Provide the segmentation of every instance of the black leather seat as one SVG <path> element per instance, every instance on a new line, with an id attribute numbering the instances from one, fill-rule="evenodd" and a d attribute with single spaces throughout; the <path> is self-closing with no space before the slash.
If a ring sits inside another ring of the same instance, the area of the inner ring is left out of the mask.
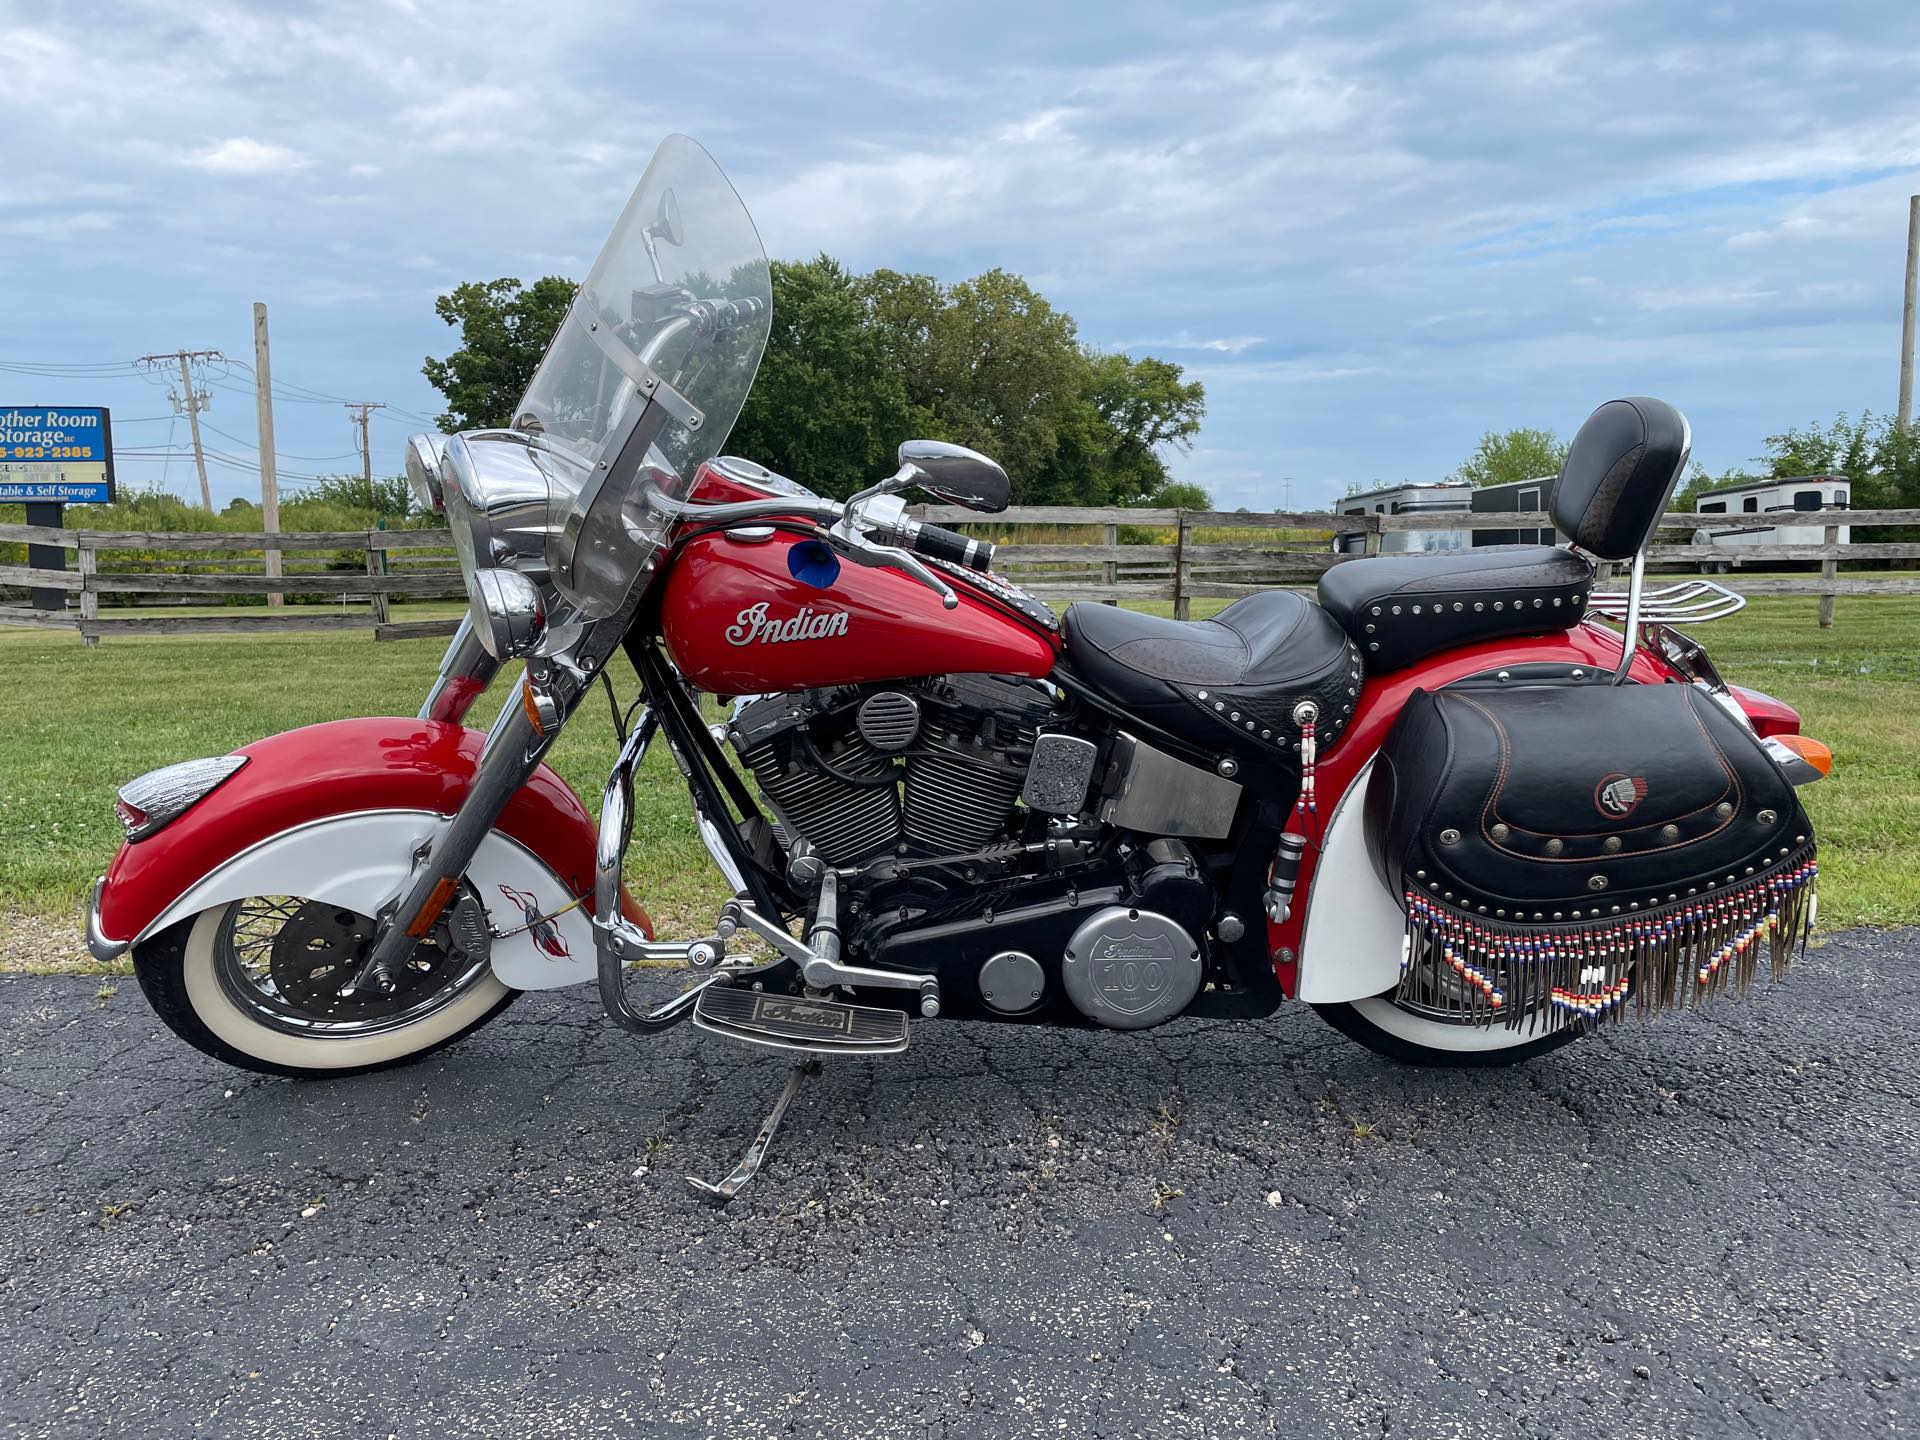
<path id="1" fill-rule="evenodd" d="M 1502 545 L 1439 553 L 1372 557 L 1338 564 L 1324 573 L 1317 588 L 1322 607 L 1356 642 L 1369 670 L 1388 671 L 1404 667 L 1439 651 L 1478 641 L 1568 629 L 1580 620 L 1594 574 L 1590 562 L 1569 550 L 1539 545 Z"/>
<path id="2" fill-rule="evenodd" d="M 1318 706 L 1317 739 L 1322 747 L 1331 744 L 1350 717 L 1361 679 L 1360 655 L 1346 634 L 1323 609 L 1293 592 L 1271 591 L 1239 600 L 1208 621 L 1183 622 L 1098 604 L 1071 605 L 1063 620 L 1064 645 L 1073 672 L 1116 704 L 1205 749 L 1227 745 L 1247 753 L 1276 756 L 1296 750 L 1300 732 L 1293 713 L 1303 699 Z"/>

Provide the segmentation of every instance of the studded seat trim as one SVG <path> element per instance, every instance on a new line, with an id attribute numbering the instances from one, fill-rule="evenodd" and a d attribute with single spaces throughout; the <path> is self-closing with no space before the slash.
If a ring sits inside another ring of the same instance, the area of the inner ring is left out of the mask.
<path id="1" fill-rule="evenodd" d="M 1314 702 L 1317 741 L 1322 749 L 1332 746 L 1350 720 L 1362 681 L 1361 656 L 1355 644 L 1319 606 L 1292 592 L 1274 591 L 1248 596 L 1206 621 L 1181 622 L 1100 605 L 1078 604 L 1068 609 L 1063 626 L 1067 656 L 1077 674 L 1124 707 L 1203 748 L 1223 747 L 1270 760 L 1292 760 L 1301 743 L 1301 724 L 1294 718 L 1303 700 Z"/>
<path id="2" fill-rule="evenodd" d="M 1570 628 L 1581 620 L 1593 578 L 1592 564 L 1572 551 L 1547 545 L 1486 546 L 1458 552 L 1366 558 L 1338 564 L 1323 575 L 1318 589 L 1321 604 L 1359 645 L 1368 670 L 1397 670 L 1445 649 L 1510 635 L 1546 633 Z"/>

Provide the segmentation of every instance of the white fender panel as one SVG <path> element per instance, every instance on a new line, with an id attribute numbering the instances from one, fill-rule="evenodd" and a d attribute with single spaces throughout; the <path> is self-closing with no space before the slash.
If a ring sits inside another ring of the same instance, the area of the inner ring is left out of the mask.
<path id="1" fill-rule="evenodd" d="M 1379 994 L 1398 985 L 1406 919 L 1399 902 L 1377 875 L 1366 848 L 1364 802 L 1373 762 L 1368 761 L 1345 792 L 1329 820 L 1310 887 L 1299 961 L 1297 999 L 1320 1003 L 1352 1001 Z"/>
<path id="2" fill-rule="evenodd" d="M 446 824 L 449 818 L 430 811 L 380 810 L 335 816 L 284 831 L 239 854 L 194 885 L 142 931 L 135 944 L 184 918 L 229 902 L 255 895 L 293 895 L 330 902 L 370 915 L 393 898 L 411 873 L 414 851 Z M 584 908 L 578 906 L 531 929 L 521 929 L 533 916 L 550 915 L 574 898 L 558 878 L 533 852 L 496 830 L 486 837 L 467 873 L 496 931 L 520 931 L 493 942 L 492 969 L 501 982 L 515 989 L 541 989 L 594 981 L 596 974 L 592 925 Z"/>

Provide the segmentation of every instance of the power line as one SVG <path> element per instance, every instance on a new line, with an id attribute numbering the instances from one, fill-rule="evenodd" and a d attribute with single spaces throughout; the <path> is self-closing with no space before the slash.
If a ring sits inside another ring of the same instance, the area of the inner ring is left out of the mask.
<path id="1" fill-rule="evenodd" d="M 371 445 L 369 434 L 369 420 L 373 411 L 388 408 L 380 402 L 342 402 L 357 425 L 359 437 L 359 453 L 363 463 L 363 477 L 367 485 L 371 487 L 372 475 Z"/>
<path id="2" fill-rule="evenodd" d="M 286 452 L 274 451 L 277 458 L 309 462 L 324 462 L 334 460 L 359 458 L 361 452 L 357 449 L 353 451 L 318 456 L 293 454 Z M 257 454 L 257 447 L 243 437 L 235 436 L 208 423 L 206 429 L 231 441 L 255 449 Z"/>
<path id="3" fill-rule="evenodd" d="M 172 396 L 176 410 L 183 409 L 189 419 L 203 509 L 211 514 L 213 508 L 202 448 L 199 413 L 210 404 L 210 397 L 205 389 L 195 390 L 190 367 L 221 361 L 225 358 L 218 350 L 190 351 L 183 349 L 169 355 L 151 354 L 139 357 L 135 364 L 145 366 L 150 372 L 163 362 L 177 362 L 182 389 Z"/>

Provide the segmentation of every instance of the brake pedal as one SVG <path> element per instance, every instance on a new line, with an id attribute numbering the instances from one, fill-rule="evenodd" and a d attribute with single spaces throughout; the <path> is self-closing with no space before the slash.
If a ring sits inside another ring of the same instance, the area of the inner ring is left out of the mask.
<path id="1" fill-rule="evenodd" d="M 872 1055 L 904 1052 L 909 1042 L 909 1020 L 901 1011 L 715 985 L 702 989 L 693 1013 L 693 1024 L 698 1028 L 750 1044 L 815 1055 L 853 1054 Z"/>

